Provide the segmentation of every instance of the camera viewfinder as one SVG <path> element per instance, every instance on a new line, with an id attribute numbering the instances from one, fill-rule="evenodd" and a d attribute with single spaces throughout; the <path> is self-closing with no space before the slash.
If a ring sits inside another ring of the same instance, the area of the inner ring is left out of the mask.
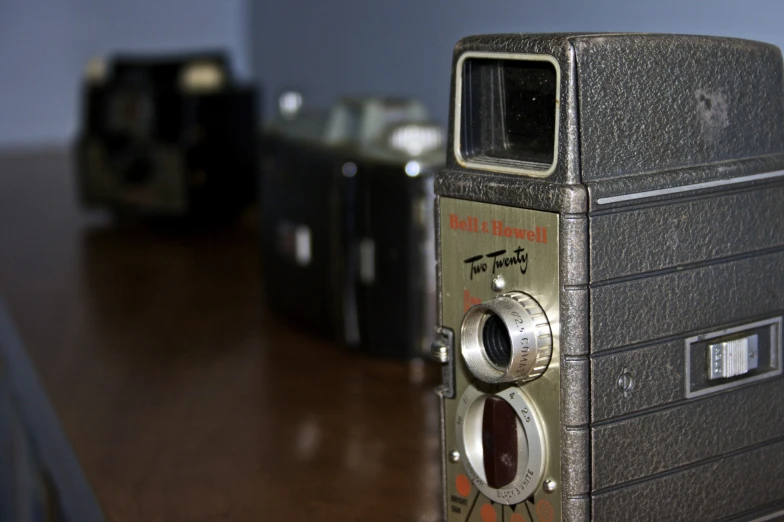
<path id="1" fill-rule="evenodd" d="M 520 170 L 545 172 L 551 169 L 555 161 L 555 151 L 557 140 L 557 110 L 558 76 L 555 63 L 545 60 L 533 60 L 478 58 L 466 58 L 463 64 L 460 153 L 466 161 L 492 165 L 503 164 Z"/>

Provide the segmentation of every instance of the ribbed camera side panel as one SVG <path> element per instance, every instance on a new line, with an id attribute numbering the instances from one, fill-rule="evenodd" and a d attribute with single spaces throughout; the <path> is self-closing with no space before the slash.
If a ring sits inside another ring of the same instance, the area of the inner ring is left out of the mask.
<path id="1" fill-rule="evenodd" d="M 674 341 L 649 345 L 618 353 L 595 356 L 591 359 L 591 415 L 593 423 L 632 414 L 673 403 L 685 399 L 684 383 L 685 365 L 684 339 Z"/>
<path id="2" fill-rule="evenodd" d="M 628 277 L 753 252 L 784 246 L 784 227 L 778 226 L 784 219 L 784 185 L 779 184 L 758 189 L 724 193 L 715 196 L 592 216 L 591 223 L 591 279 L 594 283 L 624 277 Z"/>
<path id="3" fill-rule="evenodd" d="M 718 168 L 715 163 L 692 165 L 674 170 L 652 171 L 643 176 L 634 176 L 591 181 L 587 183 L 592 217 L 598 217 L 599 213 L 606 213 L 610 211 L 634 209 L 640 207 L 672 203 L 674 197 L 682 196 L 687 193 L 690 198 L 709 196 L 719 190 L 747 188 L 769 184 L 776 178 L 774 174 L 784 169 L 784 152 L 758 157 L 749 157 L 722 164 Z M 748 176 L 755 176 L 765 174 L 761 179 L 748 182 L 742 180 Z"/>
<path id="4" fill-rule="evenodd" d="M 720 458 L 748 447 L 765 444 L 784 437 L 784 381 L 781 377 L 741 388 L 684 402 L 676 406 L 594 427 L 592 431 L 592 453 L 605 457 L 594 461 L 593 472 L 593 489 L 599 490 L 642 479 L 710 459 Z"/>
<path id="5" fill-rule="evenodd" d="M 732 516 L 766 507 L 780 500 L 784 485 L 784 468 L 780 465 L 784 454 L 784 441 L 779 441 L 774 444 L 754 447 L 744 451 L 625 487 L 597 494 L 592 497 L 592 519 L 606 522 L 625 521 L 648 522 L 661 521 L 724 520 Z"/>
<path id="6" fill-rule="evenodd" d="M 688 367 L 685 339 L 781 315 L 784 305 L 784 234 L 779 225 L 784 219 L 784 186 L 777 177 L 761 182 L 732 184 L 653 197 L 616 201 L 603 208 L 591 187 L 590 242 L 590 308 L 591 518 L 597 520 L 718 520 L 764 510 L 782 498 L 784 476 L 770 460 L 784 459 L 784 379 L 778 377 L 695 398 L 687 398 L 686 387 Z M 614 189 L 609 182 L 602 182 L 602 198 L 613 198 L 624 193 L 621 180 Z M 728 165 L 735 174 L 755 175 L 742 165 Z M 702 180 L 708 183 L 730 179 L 716 171 L 715 177 Z"/>
<path id="7" fill-rule="evenodd" d="M 739 319 L 756 317 L 784 308 L 784 293 L 778 291 L 784 287 L 784 251 L 779 250 L 721 262 L 713 263 L 645 278 L 623 281 L 592 288 L 590 300 L 592 354 L 654 340 L 679 336 L 692 331 L 716 328 Z"/>

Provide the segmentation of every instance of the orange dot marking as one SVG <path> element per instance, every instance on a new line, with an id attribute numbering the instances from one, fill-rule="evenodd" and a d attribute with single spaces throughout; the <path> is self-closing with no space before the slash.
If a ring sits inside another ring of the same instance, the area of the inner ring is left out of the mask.
<path id="1" fill-rule="evenodd" d="M 518 513 L 513 513 L 510 519 L 510 522 L 526 522 L 525 518 L 520 514 Z"/>
<path id="2" fill-rule="evenodd" d="M 467 476 L 463 474 L 461 474 L 456 477 L 456 488 L 459 494 L 464 497 L 468 497 L 471 491 L 471 483 Z"/>
<path id="3" fill-rule="evenodd" d="M 481 514 L 482 522 L 496 522 L 497 519 L 495 509 L 489 504 L 484 504 L 481 509 L 480 514 Z"/>
<path id="4" fill-rule="evenodd" d="M 548 501 L 543 499 L 538 502 L 536 506 L 536 511 L 539 518 L 541 522 L 552 522 L 554 517 L 554 511 L 552 505 Z"/>

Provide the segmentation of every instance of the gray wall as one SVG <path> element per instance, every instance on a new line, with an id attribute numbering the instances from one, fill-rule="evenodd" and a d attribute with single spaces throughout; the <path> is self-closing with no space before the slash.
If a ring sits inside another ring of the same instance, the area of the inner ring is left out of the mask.
<path id="1" fill-rule="evenodd" d="M 437 119 L 446 122 L 451 49 L 462 35 L 493 32 L 616 30 L 683 32 L 747 37 L 784 45 L 784 2 L 773 0 L 660 0 L 656 2 L 628 0 L 577 1 L 475 0 L 397 0 L 385 3 L 362 0 L 121 0 L 0 0 L 0 149 L 20 145 L 65 144 L 73 137 L 78 121 L 78 87 L 83 67 L 89 57 L 114 51 L 173 51 L 218 46 L 229 49 L 241 74 L 251 70 L 265 84 L 267 115 L 272 112 L 274 93 L 290 87 L 302 89 L 309 104 L 326 105 L 342 94 L 386 94 L 415 96 L 425 101 Z"/>
<path id="2" fill-rule="evenodd" d="M 79 84 L 85 63 L 91 57 L 117 51 L 173 51 L 220 46 L 232 52 L 235 65 L 245 74 L 249 73 L 247 7 L 245 0 L 0 0 L 0 148 L 68 143 L 77 129 Z"/>
<path id="3" fill-rule="evenodd" d="M 303 91 L 307 103 L 324 106 L 341 94 L 399 94 L 417 97 L 424 101 L 438 120 L 446 122 L 452 47 L 460 37 L 471 34 L 503 32 L 592 31 L 635 31 L 707 34 L 742 37 L 767 41 L 784 47 L 784 2 L 773 0 L 644 0 L 565 1 L 561 0 L 400 0 L 385 2 L 362 0 L 289 0 L 253 3 L 253 70 L 271 94 L 286 88 L 297 88 Z M 267 114 L 271 114 L 273 96 L 267 95 Z"/>

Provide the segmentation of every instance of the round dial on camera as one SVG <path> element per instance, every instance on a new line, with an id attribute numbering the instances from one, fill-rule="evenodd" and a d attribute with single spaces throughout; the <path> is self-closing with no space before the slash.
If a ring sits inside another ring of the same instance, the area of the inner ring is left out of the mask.
<path id="1" fill-rule="evenodd" d="M 463 462 L 467 474 L 478 489 L 489 498 L 503 504 L 516 504 L 527 500 L 541 485 L 545 467 L 546 442 L 541 421 L 529 398 L 521 388 L 513 386 L 494 392 L 484 391 L 475 386 L 469 386 L 461 397 L 456 414 L 456 437 L 460 454 L 465 456 Z"/>
<path id="2" fill-rule="evenodd" d="M 543 374 L 549 364 L 552 353 L 552 333 L 546 314 L 537 301 L 529 295 L 522 292 L 515 291 L 502 294 L 491 300 L 472 307 L 465 315 L 461 329 L 462 355 L 471 373 L 480 380 L 488 383 L 523 382 L 535 379 Z"/>

